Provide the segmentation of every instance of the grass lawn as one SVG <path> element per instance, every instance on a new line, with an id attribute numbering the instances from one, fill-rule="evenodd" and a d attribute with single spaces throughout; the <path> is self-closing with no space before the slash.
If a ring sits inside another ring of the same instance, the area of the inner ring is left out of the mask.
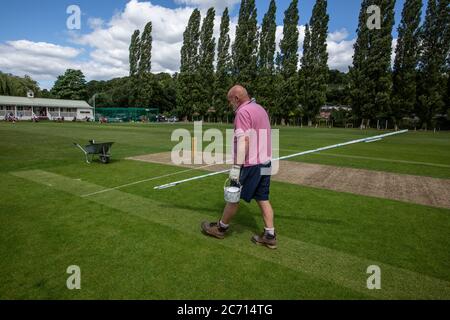
<path id="1" fill-rule="evenodd" d="M 219 176 L 163 191 L 153 191 L 155 185 L 195 176 L 199 172 L 189 172 L 87 197 L 90 193 L 148 178 L 179 172 L 180 168 L 123 160 L 130 156 L 169 151 L 175 143 L 169 142 L 172 129 L 182 127 L 192 130 L 192 125 L 104 125 L 80 123 L 2 123 L 0 127 L 0 257 L 0 299 L 346 299 L 450 299 L 450 210 L 442 209 L 274 182 L 271 191 L 280 243 L 277 252 L 251 245 L 250 236 L 263 228 L 256 204 L 243 205 L 232 227 L 232 233 L 224 242 L 207 238 L 199 232 L 200 221 L 217 219 L 224 205 L 222 187 L 225 176 Z M 450 133 L 411 132 L 375 143 L 355 145 L 297 159 L 299 161 L 444 178 L 450 178 Z M 280 128 L 280 153 L 283 155 L 379 134 L 375 131 L 332 129 Z M 93 138 L 98 141 L 115 141 L 112 151 L 114 161 L 108 165 L 84 163 L 82 154 L 71 142 L 86 142 Z M 382 271 L 382 289 L 373 291 L 366 288 L 367 267 L 378 264 Z M 71 265 L 80 265 L 82 290 L 66 289 L 67 267 Z"/>

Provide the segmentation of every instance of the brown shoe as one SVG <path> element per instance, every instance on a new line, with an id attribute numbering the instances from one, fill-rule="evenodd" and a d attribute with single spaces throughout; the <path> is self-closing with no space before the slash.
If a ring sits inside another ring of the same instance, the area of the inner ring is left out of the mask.
<path id="1" fill-rule="evenodd" d="M 227 229 L 221 228 L 219 225 L 219 223 L 214 223 L 204 222 L 201 224 L 201 228 L 203 232 L 207 235 L 214 237 L 218 239 L 224 239 Z"/>
<path id="2" fill-rule="evenodd" d="M 274 236 L 269 235 L 269 234 L 264 233 L 261 235 L 255 235 L 252 237 L 252 241 L 256 244 L 265 246 L 271 249 L 277 249 L 277 244 L 276 235 Z"/>

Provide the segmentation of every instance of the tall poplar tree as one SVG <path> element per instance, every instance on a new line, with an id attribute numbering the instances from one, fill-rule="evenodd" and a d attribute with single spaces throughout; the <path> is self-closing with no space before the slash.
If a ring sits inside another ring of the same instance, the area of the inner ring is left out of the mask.
<path id="1" fill-rule="evenodd" d="M 446 107 L 445 100 L 445 78 L 445 74 L 448 73 L 448 61 L 450 49 L 450 43 L 449 39 L 450 35 L 450 23 L 449 0 L 429 0 L 424 24 L 422 28 L 421 37 L 421 55 L 419 60 L 418 93 L 417 113 L 422 121 L 423 127 L 427 128 L 432 125 L 433 117 L 440 111 L 445 112 Z"/>
<path id="2" fill-rule="evenodd" d="M 364 105 L 366 104 L 367 98 L 366 94 L 367 90 L 366 86 L 367 82 L 365 78 L 365 70 L 369 46 L 369 30 L 367 27 L 367 23 L 368 17 L 367 10 L 370 0 L 362 0 L 359 17 L 357 33 L 357 38 L 354 47 L 353 64 L 349 71 L 350 79 L 350 89 L 351 103 L 354 116 L 362 120 L 366 115 L 364 111 Z"/>
<path id="3" fill-rule="evenodd" d="M 229 34 L 230 28 L 230 20 L 228 8 L 225 9 L 222 15 L 220 27 L 220 36 L 218 42 L 218 48 L 217 67 L 214 90 L 214 105 L 216 110 L 216 114 L 218 118 L 222 119 L 224 115 L 228 113 L 228 105 L 227 94 L 231 84 L 231 67 L 230 44 L 230 38 Z"/>
<path id="4" fill-rule="evenodd" d="M 354 64 L 351 72 L 352 76 L 352 103 L 355 115 L 362 119 L 374 120 L 388 118 L 391 113 L 391 100 L 392 86 L 391 65 L 392 43 L 392 31 L 394 23 L 394 12 L 395 0 L 364 0 L 362 3 L 358 31 L 358 38 L 355 44 Z M 366 13 L 370 5 L 375 5 L 380 8 L 380 29 L 375 28 L 369 29 L 367 25 L 367 20 L 377 13 Z"/>
<path id="5" fill-rule="evenodd" d="M 214 65 L 213 65 L 215 57 L 215 38 L 213 37 L 215 13 L 214 8 L 210 8 L 207 13 L 202 25 L 200 36 L 199 61 L 199 73 L 201 84 L 201 90 L 200 99 L 197 112 L 203 117 L 205 116 L 209 108 L 212 107 L 214 90 Z"/>
<path id="6" fill-rule="evenodd" d="M 276 101 L 277 100 L 276 93 L 274 89 L 275 85 L 274 65 L 275 61 L 276 41 L 276 9 L 277 11 L 275 0 L 271 0 L 270 3 L 269 8 L 263 19 L 260 35 L 258 58 L 258 73 L 256 94 L 255 95 L 259 103 L 267 109 L 271 115 L 275 113 Z"/>
<path id="7" fill-rule="evenodd" d="M 303 106 L 303 110 L 308 119 L 309 126 L 319 112 L 321 107 L 326 103 L 326 96 L 328 76 L 329 72 L 328 63 L 327 40 L 328 32 L 329 15 L 327 13 L 327 0 L 317 0 L 313 10 L 310 22 L 305 33 L 304 48 L 302 60 L 302 68 L 300 72 L 300 93 L 302 97 L 301 101 Z"/>
<path id="8" fill-rule="evenodd" d="M 201 15 L 199 10 L 195 9 L 192 13 L 185 31 L 183 35 L 183 45 L 181 51 L 181 62 L 180 73 L 177 78 L 178 87 L 177 96 L 178 114 L 183 117 L 185 116 L 192 119 L 193 114 L 198 107 L 198 98 L 200 95 L 198 71 L 199 65 L 199 50 L 200 28 Z"/>
<path id="9" fill-rule="evenodd" d="M 131 43 L 129 49 L 129 58 L 130 72 L 130 76 L 134 76 L 137 74 L 138 70 L 139 61 L 140 55 L 140 32 L 139 30 L 135 30 L 131 38 Z"/>
<path id="10" fill-rule="evenodd" d="M 141 75 L 151 72 L 152 42 L 152 22 L 148 22 L 145 27 L 141 37 L 139 53 L 140 55 L 138 72 L 140 76 Z"/>
<path id="11" fill-rule="evenodd" d="M 413 114 L 416 101 L 416 78 L 417 74 L 416 70 L 418 62 L 419 36 L 419 31 L 422 8 L 422 0 L 406 0 L 402 13 L 402 19 L 398 28 L 398 36 L 393 73 L 393 87 L 392 110 L 392 117 L 394 118 L 396 128 L 398 128 L 399 121 L 405 116 L 409 116 Z"/>
<path id="12" fill-rule="evenodd" d="M 278 99 L 279 103 L 278 108 L 280 115 L 286 123 L 289 119 L 293 111 L 297 109 L 299 104 L 298 95 L 298 79 L 297 75 L 298 65 L 298 46 L 299 36 L 298 25 L 299 21 L 298 0 L 293 0 L 285 12 L 283 34 L 283 38 L 280 43 L 280 63 L 281 67 L 280 74 L 281 75 L 280 80 L 278 94 Z"/>
<path id="13" fill-rule="evenodd" d="M 257 9 L 255 4 L 255 0 L 242 0 L 239 14 L 238 25 L 236 28 L 236 38 L 233 47 L 233 74 L 237 82 L 247 87 L 250 93 L 252 93 L 255 79 L 257 74 L 257 62 L 258 42 Z"/>
<path id="14" fill-rule="evenodd" d="M 370 30 L 371 37 L 369 47 L 367 64 L 368 66 L 366 79 L 369 79 L 368 95 L 369 101 L 366 106 L 369 116 L 375 120 L 384 120 L 389 118 L 391 113 L 392 77 L 392 43 L 393 39 L 392 34 L 395 18 L 394 14 L 395 0 L 374 0 L 374 3 L 380 7 L 381 11 L 381 29 Z"/>

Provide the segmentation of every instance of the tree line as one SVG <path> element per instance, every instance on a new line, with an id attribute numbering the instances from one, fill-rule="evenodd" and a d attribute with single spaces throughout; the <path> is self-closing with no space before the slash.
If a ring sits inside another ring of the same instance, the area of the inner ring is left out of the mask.
<path id="1" fill-rule="evenodd" d="M 423 0 L 406 0 L 403 7 L 393 66 L 391 61 L 392 51 L 395 0 L 362 0 L 352 66 L 347 74 L 329 71 L 327 44 L 329 18 L 326 0 L 316 0 L 310 20 L 305 26 L 305 36 L 302 56 L 299 60 L 298 48 L 299 30 L 298 0 L 292 0 L 284 15 L 283 37 L 279 45 L 281 50 L 276 54 L 276 2 L 272 0 L 259 28 L 257 22 L 257 10 L 254 0 L 241 0 L 235 43 L 230 45 L 228 8 L 223 12 L 218 43 L 216 72 L 213 67 L 213 57 L 215 53 L 215 40 L 212 36 L 214 9 L 210 8 L 202 24 L 199 10 L 194 10 L 186 28 L 181 56 L 181 68 L 177 84 L 179 96 L 177 103 L 179 113 L 189 118 L 196 114 L 204 117 L 211 109 L 219 120 L 229 111 L 225 97 L 230 84 L 239 83 L 247 87 L 253 97 L 266 107 L 274 123 L 289 123 L 301 118 L 310 125 L 316 120 L 322 106 L 326 104 L 346 104 L 352 106 L 352 112 L 344 116 L 353 121 L 361 121 L 361 125 L 370 126 L 370 123 L 388 121 L 396 125 L 414 125 L 425 128 L 449 119 L 449 91 L 450 13 L 449 0 L 428 0 L 425 21 L 421 23 Z M 380 9 L 379 28 L 371 28 L 368 22 L 373 16 L 373 6 Z"/>
<path id="2" fill-rule="evenodd" d="M 283 124 L 305 123 L 311 125 L 317 121 L 321 107 L 327 104 L 351 106 L 351 111 L 334 112 L 333 119 L 370 126 L 387 120 L 396 126 L 412 125 L 425 128 L 438 125 L 449 120 L 450 64 L 450 0 L 428 0 L 424 22 L 421 21 L 423 0 L 405 0 L 400 21 L 394 64 L 391 59 L 392 51 L 395 0 L 362 0 L 352 65 L 347 73 L 329 69 L 327 45 L 329 17 L 327 0 L 316 0 L 311 17 L 306 25 L 302 57 L 299 56 L 299 19 L 298 0 L 292 0 L 284 14 L 282 39 L 277 53 L 276 32 L 277 1 L 271 1 L 259 27 L 255 0 L 241 0 L 235 42 L 231 43 L 229 9 L 225 9 L 221 17 L 219 39 L 214 38 L 215 8 L 210 8 L 203 19 L 198 9 L 193 10 L 184 33 L 179 72 L 172 75 L 165 73 L 155 74 L 151 73 L 152 41 L 152 22 L 148 23 L 142 32 L 138 29 L 132 34 L 129 50 L 130 75 L 126 77 L 103 81 L 86 82 L 80 70 L 69 70 L 57 79 L 52 90 L 40 93 L 44 96 L 71 99 L 83 99 L 102 107 L 158 107 L 162 112 L 188 119 L 206 119 L 222 121 L 233 116 L 226 97 L 229 88 L 236 83 L 246 86 L 252 96 L 267 109 L 274 123 Z M 380 8 L 380 26 L 372 29 L 368 21 L 374 18 L 372 10 L 374 5 Z M 5 87 L 0 73 L 0 91 Z"/>
<path id="3" fill-rule="evenodd" d="M 367 123 L 374 120 L 392 120 L 397 128 L 405 118 L 411 119 L 419 126 L 425 128 L 437 124 L 441 120 L 449 117 L 449 89 L 450 23 L 449 0 L 428 0 L 425 21 L 421 24 L 422 9 L 423 5 L 422 0 L 406 0 L 402 12 L 402 16 L 398 31 L 398 37 L 393 68 L 391 66 L 391 58 L 392 30 L 394 23 L 394 0 L 363 0 L 360 13 L 353 62 L 350 72 L 351 105 L 355 117 Z M 369 7 L 374 4 L 378 5 L 381 10 L 381 29 L 370 30 L 367 24 L 369 17 Z"/>

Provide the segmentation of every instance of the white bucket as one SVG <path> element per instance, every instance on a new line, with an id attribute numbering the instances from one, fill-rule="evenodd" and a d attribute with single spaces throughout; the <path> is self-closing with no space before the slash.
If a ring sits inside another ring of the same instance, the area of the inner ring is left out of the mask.
<path id="1" fill-rule="evenodd" d="M 240 198 L 242 187 L 231 186 L 227 186 L 229 179 L 227 179 L 225 183 L 224 190 L 224 198 L 227 203 L 238 203 L 240 202 Z"/>

